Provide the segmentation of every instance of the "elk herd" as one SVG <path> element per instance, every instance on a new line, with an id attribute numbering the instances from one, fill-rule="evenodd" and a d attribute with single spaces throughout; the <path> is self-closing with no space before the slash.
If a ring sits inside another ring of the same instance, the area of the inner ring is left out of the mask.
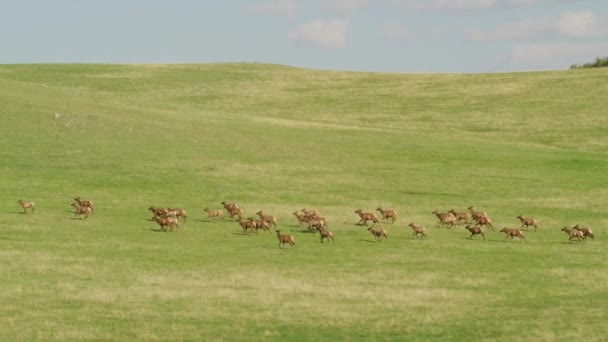
<path id="1" fill-rule="evenodd" d="M 257 217 L 250 216 L 243 220 L 244 212 L 236 203 L 221 201 L 224 210 L 204 208 L 208 220 L 223 220 L 227 218 L 236 221 L 244 233 L 252 232 L 257 234 L 259 230 L 270 233 L 273 228 L 281 247 L 287 244 L 293 247 L 295 243 L 294 236 L 287 234 L 281 234 L 281 229 L 277 227 L 277 220 L 275 216 L 269 215 L 260 210 L 256 213 Z M 476 211 L 472 205 L 465 211 L 458 212 L 453 209 L 442 213 L 437 210 L 431 212 L 437 219 L 438 227 L 454 228 L 461 223 L 467 232 L 471 234 L 467 239 L 472 239 L 476 235 L 480 235 L 484 241 L 486 237 L 486 230 L 495 230 L 493 223 L 485 211 Z M 358 219 L 356 225 L 365 226 L 376 241 L 388 238 L 388 234 L 382 223 L 394 224 L 397 219 L 397 212 L 393 209 L 384 209 L 379 206 L 376 210 L 378 214 L 358 209 L 354 211 Z M 317 210 L 304 208 L 292 213 L 300 227 L 305 225 L 308 232 L 319 234 L 320 242 L 331 241 L 335 243 L 333 232 L 328 229 L 327 220 Z M 151 206 L 147 209 L 153 214 L 151 220 L 157 223 L 161 231 L 178 231 L 180 222 L 186 222 L 187 218 L 186 210 L 179 208 L 164 208 Z M 527 243 L 524 232 L 533 228 L 536 233 L 539 223 L 533 218 L 519 215 L 515 217 L 522 225 L 518 228 L 504 227 L 498 231 L 505 234 L 505 240 L 517 238 Z M 592 229 L 577 224 L 572 227 L 566 226 L 560 230 L 568 235 L 569 243 L 573 240 L 581 242 L 588 238 L 595 239 Z M 74 210 L 74 219 L 87 219 L 94 211 L 93 201 L 76 197 L 71 205 Z M 427 229 L 412 222 L 408 225 L 412 231 L 412 238 L 427 239 Z M 34 202 L 21 200 L 16 201 L 23 210 L 23 214 L 33 214 L 36 207 Z"/>

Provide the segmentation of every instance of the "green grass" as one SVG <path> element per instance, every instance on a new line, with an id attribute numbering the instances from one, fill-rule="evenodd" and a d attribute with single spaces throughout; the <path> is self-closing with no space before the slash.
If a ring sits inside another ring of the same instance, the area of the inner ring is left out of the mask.
<path id="1" fill-rule="evenodd" d="M 0 155 L 0 288 L 0 340 L 496 340 L 501 341 L 602 340 L 608 332 L 608 260 L 607 245 L 608 169 L 608 69 L 500 74 L 387 74 L 317 71 L 262 64 L 214 64 L 210 65 L 0 65 L 0 112 L 3 120 Z M 462 227 L 452 230 L 437 227 L 432 210 L 462 210 L 471 205 L 488 213 L 497 227 L 519 227 L 516 215 L 533 216 L 540 222 L 539 232 L 526 232 L 529 243 L 506 241 L 501 233 L 488 231 L 487 241 L 469 240 Z M 208 222 L 204 208 L 220 209 L 222 200 L 237 201 L 249 216 L 261 209 L 276 216 L 283 231 L 296 236 L 295 248 L 278 248 L 275 234 L 242 234 L 232 221 Z M 389 241 L 376 243 L 366 230 L 356 225 L 355 209 L 373 210 L 380 205 L 397 209 L 399 217 L 394 225 L 385 224 Z M 304 207 L 317 209 L 326 217 L 337 243 L 320 245 L 318 235 L 303 232 L 290 213 Z M 147 210 L 150 205 L 185 207 L 190 219 L 175 233 L 159 233 Z M 560 227 L 577 223 L 594 228 L 596 240 L 570 244 Z M 96 201 L 96 211 L 88 220 L 72 220 L 71 201 L 76 195 Z M 428 227 L 428 241 L 411 240 L 410 221 Z M 21 215 L 17 199 L 32 200 L 38 205 L 34 215 Z"/>

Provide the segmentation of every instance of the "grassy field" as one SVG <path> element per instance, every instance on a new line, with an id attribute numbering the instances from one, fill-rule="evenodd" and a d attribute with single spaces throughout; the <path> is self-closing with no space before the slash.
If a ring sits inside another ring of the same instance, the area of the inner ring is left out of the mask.
<path id="1" fill-rule="evenodd" d="M 572 341 L 606 339 L 608 317 L 608 177 L 608 69 L 499 74 L 388 74 L 317 71 L 263 64 L 216 64 L 212 65 L 0 65 L 0 111 L 1 115 L 0 186 L 0 340 L 408 340 Z M 471 205 L 488 213 L 496 227 L 520 227 L 516 215 L 533 216 L 540 222 L 538 231 L 525 232 L 529 243 L 507 240 L 497 231 L 487 231 L 487 240 L 469 239 L 462 226 L 452 230 L 438 227 L 431 211 L 464 210 Z M 236 201 L 249 216 L 261 209 L 276 216 L 283 231 L 296 236 L 295 248 L 279 248 L 275 233 L 243 234 L 235 221 L 208 221 L 204 208 L 220 209 L 220 201 Z M 354 209 L 372 211 L 379 206 L 398 210 L 396 224 L 384 224 L 389 240 L 378 243 L 357 221 Z M 335 244 L 319 244 L 319 235 L 305 232 L 290 213 L 305 207 L 319 209 L 337 238 Z M 147 208 L 152 205 L 182 207 L 188 211 L 189 220 L 173 233 L 160 233 Z M 570 244 L 561 227 L 578 223 L 593 228 L 596 240 Z M 75 196 L 95 200 L 96 212 L 86 220 L 74 220 L 70 204 Z M 411 239 L 410 221 L 428 227 L 428 240 Z M 35 201 L 35 214 L 22 215 L 17 199 Z"/>

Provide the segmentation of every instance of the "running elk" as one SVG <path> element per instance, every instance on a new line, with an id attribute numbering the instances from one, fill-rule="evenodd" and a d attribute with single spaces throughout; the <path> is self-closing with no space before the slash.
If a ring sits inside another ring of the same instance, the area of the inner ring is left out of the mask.
<path id="1" fill-rule="evenodd" d="M 485 234 L 483 229 L 481 228 L 483 227 L 477 226 L 471 227 L 470 225 L 466 225 L 465 229 L 467 229 L 471 234 L 472 235 L 468 238 L 471 239 L 472 239 L 474 235 L 481 235 L 485 241 Z"/>
<path id="2" fill-rule="evenodd" d="M 376 210 L 380 212 L 383 218 L 383 222 L 384 221 L 388 222 L 390 220 L 391 223 L 394 223 L 396 219 L 396 216 L 397 214 L 395 210 L 391 209 L 384 210 L 380 207 L 379 206 Z"/>
<path id="3" fill-rule="evenodd" d="M 382 228 L 378 229 L 374 229 L 373 226 L 367 229 L 375 238 L 378 242 L 383 236 L 386 240 L 387 238 L 387 234 L 386 230 Z"/>
<path id="4" fill-rule="evenodd" d="M 515 217 L 520 220 L 522 224 L 520 228 L 523 229 L 525 225 L 526 229 L 529 229 L 529 225 L 530 226 L 534 227 L 536 233 L 537 228 L 537 224 L 536 220 L 532 218 L 528 218 L 524 217 L 521 215 Z"/>
<path id="5" fill-rule="evenodd" d="M 79 217 L 81 220 L 83 214 L 85 219 L 91 214 L 92 210 L 90 207 L 86 206 L 79 205 L 78 203 L 72 203 L 72 205 L 75 209 L 75 214 L 74 218 Z"/>
<path id="6" fill-rule="evenodd" d="M 208 216 L 207 218 L 210 219 L 215 217 L 218 218 L 223 219 L 223 212 L 220 210 L 212 210 L 208 208 L 205 208 L 204 211 L 207 212 Z"/>
<path id="7" fill-rule="evenodd" d="M 416 237 L 423 238 L 427 238 L 426 230 L 425 227 L 421 226 L 416 226 L 413 222 L 409 224 L 409 226 L 412 230 L 413 231 L 412 238 Z"/>
<path id="8" fill-rule="evenodd" d="M 447 225 L 453 228 L 456 221 L 456 217 L 450 213 L 441 213 L 436 210 L 431 213 L 435 215 L 436 215 L 439 220 L 439 224 Z"/>
<path id="9" fill-rule="evenodd" d="M 573 228 L 582 232 L 585 239 L 588 237 L 591 237 L 594 241 L 594 235 L 592 230 L 588 228 L 584 227 L 580 227 L 578 224 L 573 227 Z"/>
<path id="10" fill-rule="evenodd" d="M 504 227 L 504 228 L 500 230 L 500 232 L 504 232 L 506 234 L 505 239 L 505 241 L 508 237 L 512 237 L 510 238 L 513 239 L 513 237 L 517 237 L 521 240 L 525 241 L 527 244 L 527 241 L 524 236 L 523 232 L 519 229 L 510 228 Z"/>
<path id="11" fill-rule="evenodd" d="M 372 226 L 379 223 L 379 222 L 375 214 L 371 213 L 365 213 L 360 209 L 357 210 L 353 212 L 357 214 L 358 214 L 360 218 L 360 221 L 358 221 L 357 225 L 367 225 L 367 221 L 372 221 L 374 224 Z"/>
<path id="12" fill-rule="evenodd" d="M 284 235 L 280 234 L 281 230 L 279 229 L 280 230 L 276 230 L 278 241 L 279 239 L 279 246 L 283 245 L 283 247 L 286 243 L 290 245 L 290 246 L 294 246 L 295 244 L 295 239 L 293 236 L 289 235 Z"/>
<path id="13" fill-rule="evenodd" d="M 564 226 L 561 230 L 565 232 L 569 237 L 569 243 L 574 238 L 578 239 L 579 242 L 584 240 L 584 236 L 582 231 L 578 229 L 571 229 L 566 226 Z"/>

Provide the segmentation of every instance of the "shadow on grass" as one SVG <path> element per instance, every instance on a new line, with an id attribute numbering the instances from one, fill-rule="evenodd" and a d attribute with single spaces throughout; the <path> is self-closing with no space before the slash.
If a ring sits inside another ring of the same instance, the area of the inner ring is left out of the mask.
<path id="1" fill-rule="evenodd" d="M 360 241 L 370 243 L 377 244 L 375 243 L 385 242 L 383 241 L 370 240 L 366 239 L 358 239 L 358 241 Z"/>
<path id="2" fill-rule="evenodd" d="M 141 230 L 155 232 L 166 232 L 166 231 L 159 228 L 151 228 L 147 227 L 145 228 L 141 228 Z"/>

